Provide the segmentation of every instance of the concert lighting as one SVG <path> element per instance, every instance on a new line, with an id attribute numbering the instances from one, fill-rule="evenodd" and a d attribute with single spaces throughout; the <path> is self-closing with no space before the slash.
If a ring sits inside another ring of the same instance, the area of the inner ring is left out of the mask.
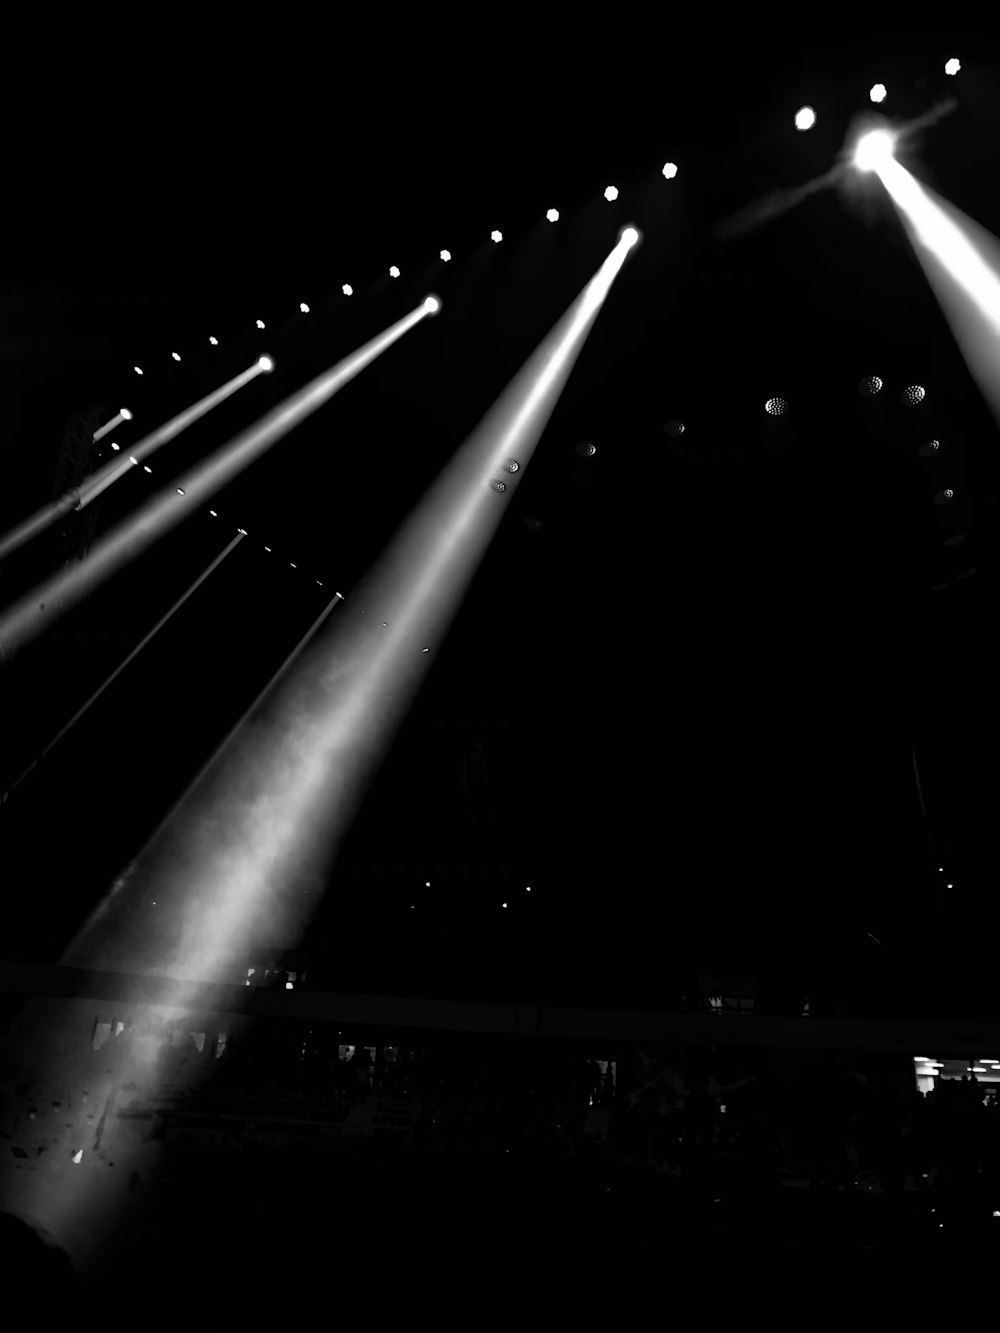
<path id="1" fill-rule="evenodd" d="M 492 480 L 490 483 L 491 488 L 498 493 L 502 493 L 506 491 L 506 485 L 503 481 L 497 480 Z"/>
<path id="2" fill-rule="evenodd" d="M 685 431 L 685 424 L 678 419 L 671 419 L 666 422 L 664 426 L 664 432 L 669 436 L 676 438 L 680 437 Z"/>
<path id="3" fill-rule="evenodd" d="M 347 296 L 353 295 L 353 287 L 349 284 L 344 284 L 342 287 L 342 293 Z"/>
<path id="4" fill-rule="evenodd" d="M 671 179 L 677 176 L 678 170 L 677 165 L 672 162 L 666 162 L 662 169 L 662 175 L 667 179 Z"/>
<path id="5" fill-rule="evenodd" d="M 218 340 L 214 336 L 210 336 L 209 341 L 211 345 L 216 346 L 218 345 Z"/>
<path id="6" fill-rule="evenodd" d="M 117 443 L 112 442 L 110 446 L 113 451 L 119 451 L 120 447 Z"/>
<path id="7" fill-rule="evenodd" d="M 950 76 L 956 75 L 961 69 L 960 61 L 956 58 L 951 58 L 946 62 L 945 69 L 945 73 Z"/>
<path id="8" fill-rule="evenodd" d="M 256 326 L 259 330 L 263 330 L 265 328 L 265 324 L 262 320 L 258 319 L 256 322 Z"/>
<path id="9" fill-rule="evenodd" d="M 495 230 L 490 233 L 491 240 L 495 243 L 499 243 L 503 240 L 502 234 L 499 230 Z"/>
<path id="10" fill-rule="evenodd" d="M 595 444 L 588 442 L 581 442 L 576 447 L 577 454 L 582 457 L 589 457 L 595 455 L 596 451 Z"/>
<path id="11" fill-rule="evenodd" d="M 630 248 L 636 245 L 639 240 L 639 232 L 633 227 L 626 227 L 621 233 L 620 240 Z"/>
<path id="12" fill-rule="evenodd" d="M 816 122 L 816 114 L 814 110 L 811 106 L 804 106 L 797 111 L 794 119 L 795 127 L 800 131 L 805 131 L 811 129 Z"/>
<path id="13" fill-rule="evenodd" d="M 933 457 L 940 449 L 940 443 L 937 439 L 933 439 L 920 446 L 917 452 L 920 457 Z"/>
<path id="14" fill-rule="evenodd" d="M 180 362 L 181 358 L 179 354 L 173 351 L 172 357 L 175 361 Z"/>
<path id="15" fill-rule="evenodd" d="M 391 266 L 389 270 L 389 275 L 393 278 L 398 278 L 400 275 L 400 269 L 396 266 Z"/>
<path id="16" fill-rule="evenodd" d="M 546 213 L 546 220 L 553 223 L 559 220 L 559 211 L 551 207 Z"/>
<path id="17" fill-rule="evenodd" d="M 779 416 L 783 415 L 787 412 L 788 406 L 787 401 L 780 397 L 775 397 L 767 400 L 765 404 L 765 409 L 768 414 L 772 416 Z"/>
<path id="18" fill-rule="evenodd" d="M 608 186 L 604 192 L 604 198 L 609 202 L 617 199 L 619 193 L 617 187 L 613 186 Z"/>
<path id="19" fill-rule="evenodd" d="M 513 474 L 519 470 L 520 465 L 516 459 L 506 459 L 503 466 L 506 471 Z"/>
<path id="20" fill-rule="evenodd" d="M 122 406 L 119 411 L 119 415 L 126 421 L 132 419 L 132 414 L 130 410 Z"/>
<path id="21" fill-rule="evenodd" d="M 949 503 L 954 497 L 954 491 L 949 488 L 938 492 L 933 499 L 934 504 L 940 506 Z"/>
<path id="22" fill-rule="evenodd" d="M 132 367 L 137 375 L 143 375 L 142 369 L 137 366 Z"/>
<path id="23" fill-rule="evenodd" d="M 895 136 L 889 131 L 882 128 L 868 132 L 861 136 L 855 149 L 854 162 L 857 169 L 863 172 L 872 171 L 881 171 L 885 166 L 893 161 L 893 152 L 895 144 Z"/>
<path id="24" fill-rule="evenodd" d="M 259 358 L 257 364 L 262 371 L 269 372 L 274 370 L 274 360 L 269 356 L 266 355 Z"/>
<path id="25" fill-rule="evenodd" d="M 901 402 L 907 406 L 915 406 L 921 403 L 926 396 L 926 391 L 922 386 L 916 385 L 911 385 L 904 389 L 901 395 Z"/>
<path id="26" fill-rule="evenodd" d="M 870 90 L 869 96 L 871 101 L 876 104 L 883 102 L 887 95 L 887 91 L 885 85 L 877 82 Z"/>
<path id="27" fill-rule="evenodd" d="M 881 378 L 877 376 L 872 376 L 864 379 L 859 383 L 858 390 L 861 395 L 867 397 L 873 397 L 879 393 L 883 387 L 883 382 Z"/>
<path id="28" fill-rule="evenodd" d="M 452 257 L 451 252 L 447 250 L 442 250 L 439 255 L 440 259 L 445 262 L 449 262 Z"/>
<path id="29" fill-rule="evenodd" d="M 435 295 L 431 294 L 424 300 L 423 307 L 428 313 L 435 314 L 441 310 L 441 303 L 440 298 Z"/>
<path id="30" fill-rule="evenodd" d="M 299 305 L 300 312 L 305 313 L 310 313 L 310 308 L 308 304 L 303 302 Z"/>

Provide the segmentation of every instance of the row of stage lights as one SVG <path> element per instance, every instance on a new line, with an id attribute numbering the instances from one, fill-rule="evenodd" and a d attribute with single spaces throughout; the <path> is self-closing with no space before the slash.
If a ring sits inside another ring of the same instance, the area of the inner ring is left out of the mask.
<path id="1" fill-rule="evenodd" d="M 794 117 L 795 128 L 801 132 L 807 131 L 815 126 L 817 119 L 816 111 L 812 106 L 806 105 L 797 110 Z M 876 83 L 871 88 L 868 95 L 872 104 L 879 105 L 886 101 L 888 94 L 886 86 L 881 83 Z M 944 67 L 945 74 L 952 77 L 958 74 L 961 69 L 960 61 L 956 58 L 951 58 L 946 63 Z"/>

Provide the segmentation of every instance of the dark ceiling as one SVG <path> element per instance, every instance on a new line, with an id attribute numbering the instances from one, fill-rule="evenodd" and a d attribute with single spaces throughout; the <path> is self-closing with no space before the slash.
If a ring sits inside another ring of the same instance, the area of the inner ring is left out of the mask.
<path id="1" fill-rule="evenodd" d="M 157 457 L 157 485 L 203 457 L 295 388 L 436 291 L 445 307 L 218 497 L 219 523 L 250 538 L 3 808 L 18 886 L 33 890 L 19 926 L 28 952 L 52 946 L 130 857 L 322 608 L 332 586 L 349 593 L 420 493 L 580 291 L 629 221 L 644 234 L 613 288 L 453 632 L 436 650 L 427 685 L 349 840 L 317 939 L 333 937 L 342 904 L 363 902 L 388 922 L 430 878 L 427 910 L 487 915 L 521 883 L 532 883 L 548 930 L 598 941 L 643 924 L 660 940 L 681 925 L 796 938 L 923 928 L 937 902 L 928 886 L 928 830 L 973 912 L 991 878 L 995 652 L 987 627 L 995 591 L 996 433 L 891 207 L 874 182 L 822 189 L 734 237 L 723 224 L 823 176 L 835 164 L 876 77 L 891 89 L 885 113 L 910 121 L 952 96 L 958 105 L 908 148 L 911 170 L 988 230 L 1000 231 L 992 152 L 1000 122 L 997 68 L 971 33 L 924 34 L 918 47 L 870 32 L 863 56 L 852 30 L 819 38 L 730 30 L 723 53 L 705 32 L 654 51 L 637 28 L 612 38 L 592 24 L 540 45 L 505 15 L 502 33 L 354 33 L 287 27 L 228 46 L 189 30 L 147 34 L 133 63 L 84 50 L 25 57 L 6 192 L 12 211 L 3 267 L 4 528 L 50 498 L 61 439 L 75 412 L 130 406 L 133 439 L 267 350 L 279 369 Z M 219 527 L 198 513 L 4 670 L 8 785 L 221 549 Z M 0 572 L 5 604 L 61 556 L 52 540 Z M 152 489 L 138 471 L 100 503 L 94 538 Z M 964 507 L 949 529 L 929 497 L 959 476 Z M 927 385 L 926 420 L 906 416 L 897 395 L 909 382 Z M 886 401 L 867 412 L 856 386 L 869 373 L 884 377 Z M 947 458 L 925 466 L 915 449 L 929 428 L 947 443 Z M 818 109 L 816 129 L 797 135 L 791 115 L 805 101 Z M 788 419 L 769 421 L 762 403 L 776 393 L 789 399 Z M 922 823 L 913 772 L 916 753 L 932 825 Z M 950 54 L 964 60 L 957 80 L 942 74 Z"/>

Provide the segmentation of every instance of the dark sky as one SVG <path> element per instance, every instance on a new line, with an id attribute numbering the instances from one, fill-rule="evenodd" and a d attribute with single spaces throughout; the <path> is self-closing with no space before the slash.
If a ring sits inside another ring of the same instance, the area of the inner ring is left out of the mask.
<path id="1" fill-rule="evenodd" d="M 704 32 L 654 51 L 635 28 L 615 38 L 590 27 L 540 45 L 501 14 L 494 34 L 263 32 L 231 47 L 191 31 L 156 34 L 111 74 L 102 51 L 26 49 L 9 174 L 1 323 L 6 414 L 3 528 L 51 498 L 61 437 L 76 412 L 129 405 L 137 418 L 123 445 L 268 350 L 279 369 L 109 493 L 97 509 L 96 534 L 322 369 L 437 291 L 446 307 L 217 498 L 218 523 L 201 510 L 4 669 L 4 785 L 29 762 L 242 525 L 250 537 L 2 810 L 25 953 L 44 952 L 98 899 L 338 587 L 348 596 L 403 516 L 592 275 L 627 222 L 643 232 L 594 329 L 450 637 L 434 647 L 428 682 L 345 847 L 315 939 L 333 940 L 344 908 L 405 933 L 410 903 L 450 921 L 467 954 L 506 898 L 520 905 L 505 924 L 603 953 L 709 934 L 811 941 L 839 932 L 921 933 L 935 918 L 913 766 L 915 747 L 935 837 L 971 921 L 994 874 L 995 650 L 988 630 L 995 592 L 997 434 L 880 187 L 823 190 L 749 235 L 720 240 L 719 225 L 757 202 L 820 177 L 833 165 L 876 77 L 890 87 L 886 113 L 910 120 L 952 95 L 959 107 L 910 147 L 913 172 L 991 231 L 1000 231 L 992 152 L 1000 119 L 997 65 L 971 33 L 944 33 L 913 46 L 870 32 L 863 56 L 850 29 L 819 40 L 730 31 L 722 54 Z M 56 538 L 0 569 L 4 604 L 61 557 Z M 906 415 L 898 394 L 910 382 L 928 387 L 924 416 Z M 856 386 L 869 373 L 885 378 L 884 400 L 867 412 Z M 960 486 L 962 509 L 941 514 L 929 498 L 943 484 Z M 818 109 L 816 129 L 797 135 L 791 117 L 804 101 Z M 934 433 L 947 452 L 929 463 L 915 449 Z M 777 393 L 792 409 L 776 424 L 761 409 Z M 958 80 L 942 74 L 950 54 L 964 60 Z M 662 429 L 674 417 L 687 425 L 679 441 Z"/>

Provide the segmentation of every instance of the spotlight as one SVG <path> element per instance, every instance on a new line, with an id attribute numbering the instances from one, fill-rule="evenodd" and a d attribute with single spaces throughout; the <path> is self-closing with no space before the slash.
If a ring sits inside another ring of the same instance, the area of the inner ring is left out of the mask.
<path id="1" fill-rule="evenodd" d="M 134 456 L 130 456 L 129 461 L 134 465 L 138 465 L 138 461 Z"/>
<path id="2" fill-rule="evenodd" d="M 112 442 L 110 446 L 113 451 L 119 451 L 120 447 L 117 443 Z"/>
<path id="3" fill-rule="evenodd" d="M 144 465 L 144 469 L 147 473 L 151 474 L 151 469 L 148 465 Z"/>
<path id="4" fill-rule="evenodd" d="M 559 220 L 559 211 L 551 207 L 546 214 L 546 220 L 553 223 Z"/>
<path id="5" fill-rule="evenodd" d="M 261 330 L 265 329 L 265 325 L 262 320 L 258 319 L 256 322 L 256 327 Z"/>
<path id="6" fill-rule="evenodd" d="M 504 461 L 503 468 L 510 473 L 514 473 L 518 471 L 520 466 L 518 461 L 514 459 L 508 459 Z"/>
<path id="7" fill-rule="evenodd" d="M 576 453 L 581 457 L 588 457 L 593 456 L 596 452 L 596 448 L 592 443 L 586 442 L 581 442 L 576 447 Z"/>
<path id="8" fill-rule="evenodd" d="M 937 439 L 933 439 L 920 446 L 917 452 L 920 457 L 933 457 L 940 449 L 940 443 Z"/>
<path id="9" fill-rule="evenodd" d="M 130 410 L 124 407 L 120 408 L 120 414 L 124 420 L 132 420 L 132 414 Z"/>
<path id="10" fill-rule="evenodd" d="M 905 406 L 915 406 L 921 403 L 926 396 L 926 391 L 922 386 L 916 385 L 912 385 L 903 390 L 900 401 Z"/>
<path id="11" fill-rule="evenodd" d="M 175 492 L 179 495 L 184 496 L 185 492 L 182 488 L 178 487 Z"/>
<path id="12" fill-rule="evenodd" d="M 634 247 L 639 242 L 639 233 L 636 228 L 630 226 L 624 229 L 621 234 L 620 239 L 623 242 L 630 248 Z"/>
<path id="13" fill-rule="evenodd" d="M 141 376 L 143 373 L 142 369 L 137 366 L 134 366 L 135 373 Z"/>
<path id="14" fill-rule="evenodd" d="M 179 354 L 173 351 L 172 357 L 175 361 L 180 362 L 181 358 Z"/>
<path id="15" fill-rule="evenodd" d="M 400 269 L 396 266 L 391 266 L 389 270 L 390 277 L 397 278 L 400 276 Z"/>
<path id="16" fill-rule="evenodd" d="M 945 65 L 945 73 L 950 76 L 954 76 L 960 71 L 961 67 L 959 60 L 956 58 L 950 58 Z"/>
<path id="17" fill-rule="evenodd" d="M 858 390 L 861 395 L 867 397 L 873 397 L 879 393 L 883 387 L 883 382 L 881 378 L 876 376 L 871 376 L 861 380 L 858 386 Z"/>
<path id="18" fill-rule="evenodd" d="M 299 308 L 301 313 L 310 313 L 310 308 L 308 304 L 303 302 L 301 303 Z"/>
<path id="19" fill-rule="evenodd" d="M 934 504 L 940 506 L 949 503 L 954 497 L 954 491 L 950 488 L 938 492 L 933 499 Z"/>
<path id="20" fill-rule="evenodd" d="M 666 179 L 671 179 L 677 176 L 678 169 L 675 163 L 668 162 L 663 165 L 662 174 Z"/>
<path id="21" fill-rule="evenodd" d="M 605 189 L 604 194 L 605 199 L 610 202 L 616 200 L 618 197 L 618 187 L 610 186 Z"/>
<path id="22" fill-rule="evenodd" d="M 765 404 L 765 409 L 768 414 L 772 416 L 780 416 L 786 414 L 788 409 L 787 401 L 779 397 L 769 398 Z"/>
<path id="23" fill-rule="evenodd" d="M 274 364 L 273 359 L 269 356 L 265 355 L 260 357 L 258 361 L 258 366 L 264 371 L 269 372 L 274 369 Z"/>
<path id="24" fill-rule="evenodd" d="M 861 137 L 855 149 L 854 160 L 855 165 L 861 172 L 877 170 L 892 161 L 895 137 L 889 130 L 880 129 L 867 132 Z"/>
<path id="25" fill-rule="evenodd" d="M 887 91 L 885 85 L 877 82 L 870 90 L 869 96 L 871 101 L 877 104 L 883 102 L 887 95 Z"/>
<path id="26" fill-rule="evenodd" d="M 210 336 L 209 341 L 211 345 L 216 346 L 218 345 L 218 340 L 214 336 Z"/>
<path id="27" fill-rule="evenodd" d="M 502 240 L 502 234 L 499 230 L 495 230 L 491 232 L 491 240 L 495 243 L 500 243 Z"/>
<path id="28" fill-rule="evenodd" d="M 347 296 L 353 295 L 353 287 L 349 284 L 344 284 L 342 287 L 342 293 Z"/>
<path id="29" fill-rule="evenodd" d="M 812 128 L 816 122 L 816 114 L 814 110 L 811 106 L 804 106 L 797 111 L 794 119 L 795 127 L 800 131 L 806 131 Z"/>
<path id="30" fill-rule="evenodd" d="M 424 309 L 430 313 L 435 314 L 440 310 L 441 306 L 440 298 L 435 295 L 431 294 L 424 300 Z"/>
<path id="31" fill-rule="evenodd" d="M 452 256 L 450 251 L 446 250 L 441 250 L 439 256 L 442 261 L 447 262 L 451 260 Z"/>
<path id="32" fill-rule="evenodd" d="M 676 438 L 680 437 L 685 431 L 685 426 L 683 422 L 677 419 L 671 419 L 664 424 L 664 432 L 669 436 Z"/>
<path id="33" fill-rule="evenodd" d="M 492 480 L 490 484 L 492 490 L 498 493 L 503 493 L 506 489 L 506 483 L 499 480 Z"/>
<path id="34" fill-rule="evenodd" d="M 209 511 L 211 516 L 213 517 L 217 517 L 218 516 L 216 511 Z"/>

